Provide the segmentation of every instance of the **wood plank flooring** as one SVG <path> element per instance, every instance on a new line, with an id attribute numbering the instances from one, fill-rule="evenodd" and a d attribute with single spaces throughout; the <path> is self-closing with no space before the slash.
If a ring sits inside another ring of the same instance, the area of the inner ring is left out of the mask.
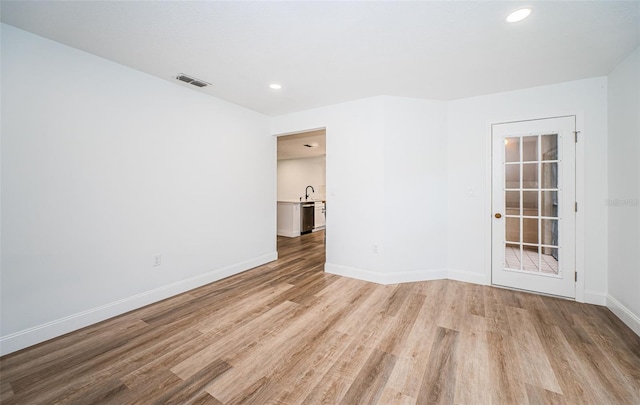
<path id="1" fill-rule="evenodd" d="M 324 273 L 323 232 L 290 239 L 278 238 L 279 260 L 141 309 L 1 358 L 0 362 L 1 404 L 377 404 L 640 404 L 640 339 L 606 308 L 513 291 L 446 280 L 383 286 Z"/>

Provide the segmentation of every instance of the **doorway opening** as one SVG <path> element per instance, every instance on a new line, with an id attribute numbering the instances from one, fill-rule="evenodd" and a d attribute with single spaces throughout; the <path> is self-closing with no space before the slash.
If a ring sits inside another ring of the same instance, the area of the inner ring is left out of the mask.
<path id="1" fill-rule="evenodd" d="M 325 240 L 327 198 L 326 200 L 326 129 L 318 129 L 290 134 L 277 136 L 277 234 L 279 239 L 283 237 L 292 238 L 301 238 L 308 234 L 322 233 L 322 240 Z"/>

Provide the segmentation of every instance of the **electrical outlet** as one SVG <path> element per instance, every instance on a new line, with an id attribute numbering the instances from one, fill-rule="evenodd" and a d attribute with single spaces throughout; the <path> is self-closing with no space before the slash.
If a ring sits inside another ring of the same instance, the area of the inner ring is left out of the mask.
<path id="1" fill-rule="evenodd" d="M 373 244 L 372 248 L 372 252 L 375 254 L 378 254 L 379 252 L 379 248 L 377 244 Z"/>
<path id="2" fill-rule="evenodd" d="M 159 266 L 161 265 L 162 257 L 160 254 L 153 256 L 153 266 Z"/>

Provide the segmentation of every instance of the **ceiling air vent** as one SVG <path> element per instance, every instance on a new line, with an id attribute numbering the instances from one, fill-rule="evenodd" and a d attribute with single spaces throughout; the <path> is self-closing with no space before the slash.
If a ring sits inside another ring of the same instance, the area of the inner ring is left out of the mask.
<path id="1" fill-rule="evenodd" d="M 211 84 L 202 80 L 191 77 L 182 73 L 181 73 L 175 78 L 186 83 L 188 83 L 197 87 L 205 87 Z"/>

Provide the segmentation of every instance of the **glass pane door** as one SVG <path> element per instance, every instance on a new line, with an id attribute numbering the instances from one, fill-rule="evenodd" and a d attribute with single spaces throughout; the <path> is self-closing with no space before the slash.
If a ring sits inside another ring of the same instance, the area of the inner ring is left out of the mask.
<path id="1" fill-rule="evenodd" d="M 558 184 L 558 134 L 541 134 L 506 137 L 504 141 L 504 161 L 505 183 L 504 193 L 505 233 L 505 268 L 510 270 L 557 275 L 559 271 L 558 223 L 559 217 Z"/>
<path id="2" fill-rule="evenodd" d="M 575 116 L 496 124 L 492 126 L 492 269 L 491 274 L 492 284 L 568 297 L 575 297 L 575 146 L 573 134 L 575 130 Z"/>

